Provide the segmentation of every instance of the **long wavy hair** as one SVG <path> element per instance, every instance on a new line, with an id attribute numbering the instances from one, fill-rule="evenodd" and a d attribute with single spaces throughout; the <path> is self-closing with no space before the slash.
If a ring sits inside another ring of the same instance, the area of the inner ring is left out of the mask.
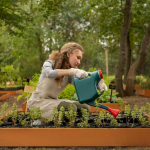
<path id="1" fill-rule="evenodd" d="M 72 53 L 76 50 L 78 49 L 79 50 L 83 52 L 83 49 L 79 44 L 75 43 L 68 43 L 64 45 L 60 50 L 61 51 L 53 51 L 50 56 L 49 59 L 50 60 L 55 60 L 54 69 L 70 69 L 71 67 L 69 63 L 69 59 L 67 55 L 68 52 Z M 60 77 L 55 79 L 56 82 L 61 84 L 64 76 Z"/>

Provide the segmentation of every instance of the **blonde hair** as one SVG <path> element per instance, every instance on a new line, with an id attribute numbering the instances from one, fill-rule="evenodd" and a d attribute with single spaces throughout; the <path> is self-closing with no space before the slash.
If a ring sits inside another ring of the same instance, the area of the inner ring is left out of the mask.
<path id="1" fill-rule="evenodd" d="M 72 43 L 68 43 L 63 46 L 60 50 L 61 51 L 53 51 L 50 56 L 49 59 L 50 60 L 55 60 L 54 69 L 70 69 L 71 67 L 69 63 L 69 59 L 67 55 L 68 52 L 72 53 L 76 50 L 79 50 L 83 52 L 83 48 L 78 44 L 73 42 Z M 63 77 L 63 76 L 55 79 L 56 82 L 60 82 L 61 84 Z"/>

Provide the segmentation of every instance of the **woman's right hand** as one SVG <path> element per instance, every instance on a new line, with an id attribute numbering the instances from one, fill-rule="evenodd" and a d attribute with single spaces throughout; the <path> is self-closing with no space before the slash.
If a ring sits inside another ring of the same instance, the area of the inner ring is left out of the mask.
<path id="1" fill-rule="evenodd" d="M 82 79 L 88 77 L 88 73 L 82 70 L 78 69 L 71 68 L 69 71 L 69 75 L 72 75 L 78 77 L 80 79 Z"/>

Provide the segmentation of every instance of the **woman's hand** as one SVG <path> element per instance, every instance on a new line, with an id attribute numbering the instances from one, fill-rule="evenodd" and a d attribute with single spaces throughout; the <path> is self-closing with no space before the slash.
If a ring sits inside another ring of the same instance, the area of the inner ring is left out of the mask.
<path id="1" fill-rule="evenodd" d="M 99 92 L 107 91 L 107 88 L 106 84 L 105 84 L 103 79 L 101 79 L 100 82 L 99 81 L 97 88 L 101 91 Z"/>
<path id="2" fill-rule="evenodd" d="M 88 77 L 88 73 L 82 70 L 78 69 L 71 68 L 69 71 L 69 75 L 72 75 L 78 77 L 80 79 L 82 79 Z"/>

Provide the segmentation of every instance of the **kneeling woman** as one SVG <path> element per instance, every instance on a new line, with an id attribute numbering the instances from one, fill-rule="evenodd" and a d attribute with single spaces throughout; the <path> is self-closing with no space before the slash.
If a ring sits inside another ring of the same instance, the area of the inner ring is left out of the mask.
<path id="1" fill-rule="evenodd" d="M 73 77 L 77 77 L 81 79 L 87 77 L 88 73 L 82 70 L 78 69 L 76 69 L 79 64 L 80 66 L 80 62 L 82 58 L 83 53 L 83 49 L 79 44 L 75 43 L 67 43 L 62 47 L 60 51 L 56 51 L 51 53 L 49 60 L 46 60 L 43 65 L 42 72 L 37 86 L 35 91 L 32 94 L 30 98 L 27 103 L 29 111 L 32 108 L 37 109 L 39 106 L 42 113 L 42 117 L 47 118 L 52 118 L 53 116 L 53 107 L 57 107 L 59 111 L 62 105 L 66 110 L 68 108 L 70 103 L 73 107 L 74 111 L 78 111 L 81 108 L 87 109 L 87 111 L 91 111 L 89 105 L 85 104 L 82 104 L 78 103 L 80 102 L 63 99 L 58 99 L 57 97 L 64 89 L 70 82 L 72 85 Z M 100 86 L 99 85 L 101 91 L 103 90 L 107 90 L 107 89 L 106 85 L 102 82 Z"/>

